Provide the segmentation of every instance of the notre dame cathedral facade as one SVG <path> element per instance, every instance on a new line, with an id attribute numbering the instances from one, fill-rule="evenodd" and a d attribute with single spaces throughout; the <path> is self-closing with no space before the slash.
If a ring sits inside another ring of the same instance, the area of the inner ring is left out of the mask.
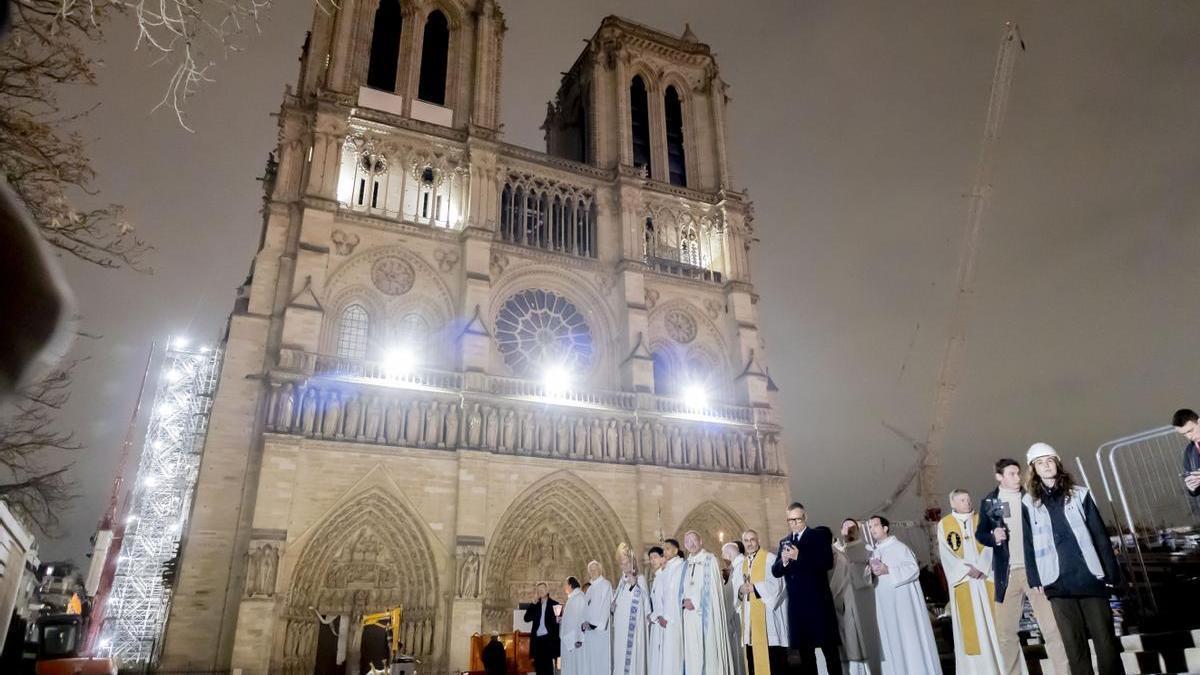
<path id="1" fill-rule="evenodd" d="M 726 154 L 725 87 L 710 49 L 687 30 L 679 37 L 616 17 L 605 18 L 567 73 L 546 115 L 546 152 L 508 145 L 500 138 L 499 91 L 505 18 L 495 0 L 341 0 L 335 10 L 316 9 L 296 88 L 288 88 L 280 113 L 278 146 L 267 172 L 261 241 L 229 321 L 222 368 L 181 555 L 159 668 L 311 673 L 320 646 L 318 613 L 358 622 L 362 615 L 403 606 L 402 643 L 434 673 L 466 668 L 472 633 L 512 628 L 512 610 L 546 580 L 557 595 L 566 574 L 583 575 L 589 559 L 604 561 L 611 578 L 620 541 L 641 549 L 691 528 L 701 532 L 711 550 L 752 526 L 768 541 L 782 534 L 788 476 L 765 361 L 748 255 L 753 238 L 751 205 L 731 181 Z M 357 669 L 358 632 L 350 631 L 348 673 Z"/>

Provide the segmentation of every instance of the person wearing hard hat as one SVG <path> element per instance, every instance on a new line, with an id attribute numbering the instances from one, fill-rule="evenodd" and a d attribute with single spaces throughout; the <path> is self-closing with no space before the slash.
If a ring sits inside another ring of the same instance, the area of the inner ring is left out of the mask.
<path id="1" fill-rule="evenodd" d="M 1109 540 L 1104 522 L 1088 489 L 1077 484 L 1065 469 L 1055 449 L 1046 443 L 1034 443 L 1027 452 L 1028 475 L 1023 503 L 1026 531 L 1030 534 L 1023 539 L 1029 585 L 1044 592 L 1050 603 L 1069 659 L 1071 675 L 1093 674 L 1088 639 L 1093 640 L 1100 675 L 1124 675 L 1124 670 L 1115 633 L 1109 599 L 1120 580 L 1119 568 Z"/>

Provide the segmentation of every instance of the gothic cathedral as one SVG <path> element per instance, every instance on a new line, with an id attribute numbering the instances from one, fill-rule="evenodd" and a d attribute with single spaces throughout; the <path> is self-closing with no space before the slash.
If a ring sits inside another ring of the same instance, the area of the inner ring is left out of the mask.
<path id="1" fill-rule="evenodd" d="M 296 88 L 288 88 L 279 115 L 279 144 L 266 173 L 261 243 L 229 319 L 224 358 L 182 550 L 160 664 L 162 670 L 312 673 L 323 643 L 321 617 L 342 616 L 353 624 L 365 614 L 403 607 L 402 643 L 433 673 L 466 669 L 471 634 L 512 628 L 513 611 L 544 580 L 558 596 L 564 579 L 596 558 L 614 578 L 618 543 L 640 549 L 696 528 L 711 551 L 753 526 L 767 542 L 782 534 L 787 476 L 750 274 L 752 205 L 732 184 L 727 159 L 725 86 L 710 49 L 688 30 L 678 37 L 618 17 L 606 17 L 569 70 L 546 114 L 546 152 L 506 144 L 500 134 L 499 92 L 505 18 L 495 0 L 344 0 L 316 9 Z M 357 669 L 358 634 L 350 631 L 348 665 Z"/>

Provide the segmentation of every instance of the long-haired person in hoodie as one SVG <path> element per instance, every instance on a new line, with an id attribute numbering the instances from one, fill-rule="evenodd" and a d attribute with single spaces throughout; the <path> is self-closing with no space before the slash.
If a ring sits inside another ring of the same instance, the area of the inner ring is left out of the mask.
<path id="1" fill-rule="evenodd" d="M 1029 586 L 1043 591 L 1050 602 L 1070 664 L 1071 675 L 1089 675 L 1093 674 L 1088 639 L 1094 641 L 1100 675 L 1124 675 L 1109 599 L 1120 579 L 1118 565 L 1102 518 L 1088 489 L 1077 484 L 1063 466 L 1055 449 L 1046 443 L 1035 443 L 1027 452 L 1028 475 L 1022 510 L 1028 536 L 1023 537 Z"/>

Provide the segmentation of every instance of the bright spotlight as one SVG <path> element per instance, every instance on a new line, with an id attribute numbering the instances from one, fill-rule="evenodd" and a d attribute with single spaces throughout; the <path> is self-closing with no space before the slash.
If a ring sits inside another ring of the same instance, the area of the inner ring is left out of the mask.
<path id="1" fill-rule="evenodd" d="M 683 399 L 686 406 L 692 410 L 698 410 L 707 407 L 708 401 L 707 393 L 703 387 L 693 384 L 686 387 L 683 393 Z"/>
<path id="2" fill-rule="evenodd" d="M 178 350 L 186 349 L 189 343 L 188 339 L 184 337 L 178 337 L 173 340 L 173 347 Z"/>
<path id="3" fill-rule="evenodd" d="M 384 371 L 386 377 L 393 378 L 402 378 L 410 375 L 416 366 L 416 356 L 410 348 L 406 347 L 397 347 L 386 353 L 382 363 Z"/>
<path id="4" fill-rule="evenodd" d="M 570 372 L 564 366 L 552 366 L 547 369 L 543 376 L 543 384 L 545 392 L 547 396 L 556 397 L 564 395 L 568 391 L 571 381 Z"/>
<path id="5" fill-rule="evenodd" d="M 173 405 L 169 403 L 164 403 L 159 405 L 157 409 L 157 413 L 162 416 L 168 416 L 174 413 L 175 409 Z"/>
<path id="6" fill-rule="evenodd" d="M 172 369 L 167 372 L 165 376 L 168 382 L 174 383 L 181 379 L 183 374 L 179 370 L 175 369 Z"/>
<path id="7" fill-rule="evenodd" d="M 156 477 L 152 476 L 147 476 L 142 482 L 143 486 L 150 488 L 152 488 L 156 486 L 158 482 Z"/>

